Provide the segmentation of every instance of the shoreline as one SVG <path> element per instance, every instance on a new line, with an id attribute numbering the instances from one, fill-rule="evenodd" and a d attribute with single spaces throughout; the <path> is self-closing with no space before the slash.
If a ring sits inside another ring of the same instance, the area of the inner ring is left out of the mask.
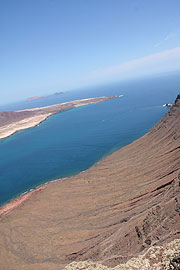
<path id="1" fill-rule="evenodd" d="M 4 216 L 11 212 L 11 211 L 19 206 L 28 199 L 34 194 L 44 189 L 45 189 L 47 184 L 45 185 L 43 185 L 36 188 L 30 191 L 25 192 L 21 194 L 21 195 L 14 199 L 13 199 L 10 201 L 6 203 L 0 207 L 0 219 L 3 215 Z"/>
<path id="2" fill-rule="evenodd" d="M 43 183 L 20 194 L 1 205 L 0 206 L 0 218 L 11 212 L 13 210 L 20 206 L 21 204 L 27 200 L 32 196 L 40 191 L 45 189 L 49 187 L 48 186 L 56 182 L 63 181 L 64 181 L 72 177 L 80 175 L 87 172 L 89 170 L 96 166 L 112 155 L 117 152 L 121 149 L 129 145 L 130 144 L 128 144 L 124 146 L 114 150 L 103 156 L 103 157 L 88 168 L 84 170 L 66 177 L 49 180 L 47 182 Z M 135 140 L 136 141 L 140 139 L 147 134 L 147 133 Z M 132 144 L 134 142 L 133 140 Z"/>
<path id="3" fill-rule="evenodd" d="M 50 185 L 52 184 L 60 181 L 64 181 L 72 177 L 80 175 L 87 172 L 89 170 L 96 166 L 108 157 L 112 155 L 114 153 L 118 151 L 123 148 L 120 148 L 104 156 L 99 160 L 93 164 L 93 165 L 88 168 L 84 170 L 66 177 L 50 180 L 35 187 L 23 192 L 20 194 L 1 205 L 0 206 L 0 219 L 8 214 L 30 198 L 35 194 L 42 190 L 46 189 Z M 126 146 L 127 145 L 123 146 L 126 147 Z"/>
<path id="4" fill-rule="evenodd" d="M 14 209 L 18 207 L 32 196 L 38 192 L 45 189 L 51 184 L 57 182 L 66 180 L 74 176 L 77 176 L 87 171 L 96 166 L 104 160 L 109 157 L 113 154 L 117 152 L 121 149 L 128 146 L 129 144 L 124 145 L 126 146 L 121 147 L 109 152 L 105 155 L 103 157 L 88 168 L 84 170 L 66 177 L 49 180 L 48 181 L 28 190 L 13 198 L 1 205 L 0 206 L 0 218 L 11 212 Z M 37 126 L 45 121 L 51 116 L 57 114 L 58 112 L 52 114 L 48 116 L 43 120 L 30 128 Z M 88 101 L 94 99 L 98 99 L 96 98 L 88 98 L 90 99 L 76 100 L 72 102 L 84 101 Z M 146 132 L 146 133 L 132 142 L 130 144 L 140 139 L 146 135 L 149 131 Z M 76 106 L 72 108 L 66 110 L 70 110 L 77 107 L 81 107 L 90 104 L 86 104 L 84 105 Z M 6 137 L 7 138 L 13 135 L 20 130 L 17 130 L 12 134 Z M 50 108 L 57 105 L 50 105 L 52 106 L 41 107 L 44 108 Z M 57 104 L 58 105 L 63 105 L 69 103 L 69 102 L 65 103 Z M 32 110 L 34 111 L 40 109 L 38 108 L 33 108 Z M 104 98 L 108 98 L 106 97 L 100 97 L 101 99 Z M 23 130 L 28 129 L 27 127 Z M 26 110 L 30 110 L 32 109 L 28 109 Z M 112 97 L 115 98 L 117 97 Z M 65 111 L 60 111 L 63 112 Z"/>
<path id="5" fill-rule="evenodd" d="M 94 168 L 100 164 L 105 160 L 115 153 L 116 153 L 125 147 L 126 147 L 134 142 L 135 142 L 144 137 L 149 131 L 143 135 L 132 142 L 131 143 L 119 148 L 115 149 L 115 150 L 110 152 L 103 156 L 103 157 L 88 168 L 84 170 L 74 174 L 61 178 L 54 179 L 50 180 L 47 180 L 47 182 L 43 183 L 20 194 L 1 205 L 0 206 L 0 219 L 4 216 L 5 216 L 15 209 L 17 208 L 23 203 L 29 199 L 38 192 L 47 188 L 52 184 L 58 182 L 65 181 L 70 178 L 75 177 L 84 173 L 86 173 L 90 170 Z"/>
<path id="6" fill-rule="evenodd" d="M 3 135 L 1 136 L 0 134 L 0 140 L 2 140 L 10 137 L 14 135 L 18 132 L 21 131 L 35 127 L 39 125 L 45 121 L 51 116 L 54 114 L 50 114 L 52 115 L 49 115 L 40 120 L 36 123 L 32 125 L 30 124 L 26 127 L 24 127 L 10 131 L 5 134 L 7 135 Z"/>
<path id="7" fill-rule="evenodd" d="M 72 177 L 75 176 L 79 175 L 87 171 L 96 166 L 114 153 L 118 152 L 121 149 L 128 146 L 129 144 L 128 144 L 124 146 L 116 149 L 103 156 L 103 157 L 88 168 L 84 170 L 66 177 L 49 180 L 48 181 L 28 190 L 13 198 L 1 205 L 0 206 L 0 218 L 5 215 L 11 212 L 11 211 L 19 206 L 28 199 L 35 194 L 40 191 L 45 189 L 46 188 L 51 184 L 59 181 L 63 181 Z M 45 121 L 51 116 L 59 113 L 61 112 L 56 112 L 52 114 L 51 114 L 41 121 L 35 125 L 34 126 L 22 129 L 21 130 L 23 130 L 37 126 Z M 54 107 L 58 105 L 62 105 L 67 104 L 72 102 L 71 100 L 70 102 L 57 104 L 44 107 L 42 107 L 42 109 L 46 108 L 50 108 Z M 99 99 L 98 97 L 96 98 L 91 98 L 73 101 L 73 102 L 86 101 L 90 101 L 94 99 Z M 88 104 L 78 105 L 74 107 L 66 109 L 69 110 L 78 107 L 83 107 L 81 106 L 89 105 L 89 102 Z M 104 97 L 100 97 L 100 99 L 105 98 L 106 101 L 108 98 L 112 99 L 113 98 L 117 98 L 118 96 L 112 97 Z M 32 109 L 28 109 L 25 111 L 31 111 L 31 110 L 35 111 L 41 108 L 34 108 Z M 136 141 L 140 139 L 146 135 L 149 131 L 147 131 L 144 135 L 140 137 L 135 140 Z M 18 130 L 3 139 L 10 137 L 20 130 Z M 20 112 L 25 110 L 21 110 L 18 112 Z M 131 145 L 134 141 L 130 143 Z M 60 111 L 63 112 L 65 111 Z M 0 139 L 1 140 L 1 136 Z"/>
<path id="8" fill-rule="evenodd" d="M 105 155 L 103 157 L 88 168 L 84 170 L 66 177 L 49 180 L 48 181 L 28 190 L 13 198 L 1 205 L 0 206 L 0 218 L 11 212 L 14 209 L 18 207 L 32 196 L 38 192 L 45 189 L 51 184 L 57 182 L 66 180 L 74 176 L 77 176 L 86 172 L 92 168 L 96 166 L 107 158 L 111 156 L 113 154 L 117 152 L 121 149 L 138 140 L 145 136 L 149 131 L 146 132 L 146 133 L 132 142 L 125 145 L 123 147 L 117 148 L 114 150 L 109 152 Z M 56 114 L 58 113 L 54 113 L 53 115 L 47 116 L 47 118 L 38 123 L 34 126 L 33 127 L 37 126 L 45 121 L 51 116 Z M 42 108 L 52 107 L 57 105 L 53 105 L 51 106 L 47 106 Z M 8 136 L 9 137 L 13 135 L 20 130 L 19 130 Z M 90 98 L 88 99 L 83 99 L 83 101 L 86 100 L 90 100 L 94 98 Z M 31 110 L 36 110 L 39 108 L 34 108 Z M 78 106 L 76 107 L 81 107 L 86 105 L 81 105 L 83 106 Z M 68 110 L 72 109 L 74 108 L 70 108 Z M 104 98 L 106 97 L 102 97 L 100 98 Z M 63 103 L 61 104 L 65 104 L 67 103 Z M 26 110 L 30 110 L 32 109 L 28 109 Z M 90 104 L 85 104 L 88 105 Z M 1 141 L 1 137 L 0 139 Z"/>
<path id="9" fill-rule="evenodd" d="M 126 146 L 105 157 L 87 170 L 66 178 L 53 180 L 33 190 L 10 202 L 0 209 L 1 252 L 1 260 L 2 266 L 12 266 L 26 268 L 30 270 L 47 268 L 55 270 L 67 269 L 68 265 L 72 267 L 74 261 L 79 262 L 81 267 L 83 262 L 92 259 L 94 263 L 99 263 L 111 268 L 143 253 L 150 247 L 164 245 L 179 237 L 179 176 L 180 160 L 179 143 L 180 125 L 179 121 L 180 109 L 180 97 L 178 96 L 172 108 L 148 133 Z"/>
<path id="10" fill-rule="evenodd" d="M 73 176 L 81 174 L 88 171 L 90 169 L 95 166 L 107 157 L 111 155 L 113 153 L 119 150 L 120 149 L 116 149 L 116 150 L 102 157 L 101 159 L 85 170 L 79 172 L 69 176 L 61 178 L 50 180 L 46 182 L 24 192 L 16 197 L 13 198 L 1 205 L 0 206 L 0 218 L 10 213 L 10 212 L 18 207 L 32 196 L 38 192 L 45 189 L 46 188 L 51 184 L 55 182 L 62 181 Z M 42 109 L 46 108 L 44 109 L 55 107 L 58 105 L 66 105 L 73 102 L 89 102 L 90 100 L 90 103 L 82 104 L 77 104 L 73 107 L 69 108 L 66 110 L 58 112 L 55 112 L 51 114 L 45 116 L 38 122 L 36 124 L 30 125 L 27 127 L 22 128 L 15 131 L 11 131 L 12 133 L 3 137 L 2 138 L 0 134 L 0 140 L 2 140 L 8 138 L 12 136 L 19 131 L 27 129 L 32 128 L 39 125 L 48 119 L 49 117 L 59 113 L 62 112 L 75 108 L 80 107 L 91 104 L 97 103 L 114 98 L 117 98 L 113 96 L 114 97 L 105 97 L 93 98 L 78 100 L 68 102 L 50 106 L 42 107 Z M 41 109 L 39 108 L 34 108 L 32 109 L 28 109 L 24 111 L 35 111 Z M 91 103 L 92 99 L 93 101 L 95 98 L 96 102 Z M 22 111 L 17 111 L 20 112 L 25 110 L 20 110 Z"/>
<path id="11" fill-rule="evenodd" d="M 84 172 L 85 172 L 97 164 L 99 162 L 97 162 L 89 168 L 88 169 L 78 173 L 71 176 L 63 177 L 64 178 L 59 178 L 52 180 L 50 180 L 46 182 L 28 190 L 23 192 L 20 194 L 1 205 L 0 206 L 0 220 L 2 216 L 4 216 L 9 213 L 14 209 L 21 205 L 21 204 L 27 200 L 32 196 L 42 190 L 46 189 L 49 185 L 54 183 L 56 182 L 63 181 L 67 179 L 72 177 L 73 176 L 78 175 Z"/>
<path id="12" fill-rule="evenodd" d="M 71 101 L 63 103 L 48 106 L 22 110 L 19 110 L 12 112 L 11 111 L 12 117 L 11 122 L 4 125 L 0 125 L 0 140 L 3 139 L 7 138 L 13 135 L 19 131 L 35 127 L 47 120 L 47 119 L 53 115 L 69 110 L 74 108 L 81 107 L 86 105 L 99 103 L 108 100 L 115 98 L 117 98 L 117 96 L 110 96 L 106 97 L 103 97 L 89 98 Z M 14 115 L 16 115 L 16 114 L 20 115 L 20 119 L 17 119 L 13 120 Z M 1 117 L 1 113 L 4 113 L 8 115 L 10 112 L 6 111 L 5 112 L 0 112 Z"/>

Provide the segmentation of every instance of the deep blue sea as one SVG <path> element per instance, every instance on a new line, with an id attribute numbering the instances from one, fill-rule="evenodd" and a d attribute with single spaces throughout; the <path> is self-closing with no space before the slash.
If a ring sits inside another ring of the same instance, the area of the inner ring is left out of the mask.
<path id="1" fill-rule="evenodd" d="M 152 77 L 131 81 L 111 84 L 104 86 L 100 86 L 82 90 L 70 91 L 58 96 L 30 102 L 22 102 L 5 106 L 1 106 L 0 110 L 12 110 L 43 106 L 59 103 L 76 99 L 91 97 L 115 95 L 124 95 L 123 97 L 107 101 L 70 110 L 53 116 L 38 126 L 27 130 L 21 131 L 10 137 L 0 141 L 0 206 L 15 197 L 48 181 L 69 176 L 80 172 L 87 169 L 110 153 L 130 143 L 143 135 L 164 116 L 168 109 L 162 105 L 166 103 L 173 103 L 177 95 L 180 88 L 180 74 L 174 74 Z"/>

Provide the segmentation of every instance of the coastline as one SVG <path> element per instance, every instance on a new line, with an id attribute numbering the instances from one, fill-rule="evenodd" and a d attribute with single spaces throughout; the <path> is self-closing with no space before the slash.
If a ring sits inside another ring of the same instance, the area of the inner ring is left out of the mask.
<path id="1" fill-rule="evenodd" d="M 63 181 L 68 179 L 72 177 L 80 175 L 84 173 L 88 173 L 88 171 L 92 169 L 109 157 L 115 153 L 116 153 L 125 147 L 126 147 L 130 144 L 128 144 L 124 146 L 116 149 L 107 154 L 91 166 L 85 170 L 79 172 L 70 176 L 50 180 L 31 189 L 26 191 L 14 198 L 0 206 L 0 218 L 5 215 L 8 214 L 16 208 L 20 206 L 22 204 L 27 200 L 40 191 L 45 189 L 50 185 L 56 182 Z M 73 108 L 79 107 L 81 107 L 87 105 L 92 104 L 91 102 L 82 105 L 77 102 L 91 101 L 95 99 L 102 99 L 109 100 L 107 99 L 118 98 L 115 96 L 112 97 L 107 97 L 93 98 L 78 100 L 72 101 L 76 103 L 77 104 Z M 33 125 L 26 128 L 20 129 L 15 131 L 11 134 L 4 138 L 6 138 L 11 136 L 14 134 L 19 131 L 37 126 L 43 122 L 48 118 L 53 115 L 58 113 L 60 112 L 55 112 L 52 114 L 46 115 L 43 120 L 40 121 Z M 61 105 L 66 105 L 72 102 L 68 102 L 66 103 L 62 103 L 55 105 L 48 106 L 40 108 L 27 109 L 26 111 L 36 111 L 40 109 L 44 109 L 51 108 Z M 149 130 L 147 133 L 142 136 L 131 143 L 136 142 L 141 139 L 149 133 Z M 92 102 L 95 103 L 102 102 L 105 100 L 100 100 L 102 101 Z M 66 109 L 68 110 L 72 109 L 73 107 Z M 25 110 L 21 110 L 19 112 L 23 111 Z M 163 120 L 161 118 L 161 120 L 159 122 Z M 0 140 L 2 139 L 0 136 Z M 62 111 L 63 112 L 66 110 Z"/>
<path id="2" fill-rule="evenodd" d="M 28 190 L 24 192 L 16 197 L 13 198 L 9 201 L 0 206 L 0 220 L 1 218 L 1 217 L 6 215 L 10 213 L 13 210 L 18 207 L 22 204 L 27 200 L 37 193 L 47 188 L 48 188 L 48 186 L 52 184 L 60 181 L 64 181 L 67 179 L 71 178 L 71 177 L 79 175 L 87 171 L 98 164 L 98 163 L 102 161 L 100 160 L 91 167 L 86 170 L 80 172 L 74 175 L 68 177 L 53 179 L 55 180 L 50 180 L 46 182 Z M 102 159 L 107 158 L 105 157 L 101 159 L 104 160 Z"/>
<path id="3" fill-rule="evenodd" d="M 13 198 L 9 201 L 0 206 L 0 218 L 8 214 L 29 199 L 34 195 L 47 188 L 51 185 L 58 182 L 62 181 L 66 181 L 71 178 L 82 174 L 87 172 L 95 167 L 109 157 L 123 148 L 119 148 L 102 157 L 101 159 L 85 170 L 79 172 L 70 176 L 65 177 L 56 179 L 50 180 L 44 183 L 39 185 L 24 192 L 16 197 Z M 143 137 L 143 136 L 139 138 L 139 139 Z M 125 147 L 128 145 L 124 146 Z"/>
<path id="4" fill-rule="evenodd" d="M 10 137 L 19 131 L 21 131 L 27 129 L 32 128 L 36 126 L 37 126 L 42 123 L 48 118 L 53 115 L 52 114 L 48 114 L 41 117 L 37 117 L 36 119 L 32 118 L 28 118 L 29 121 L 27 121 L 23 120 L 17 123 L 9 125 L 8 127 L 0 127 L 0 140 L 3 139 Z"/>
<path id="5" fill-rule="evenodd" d="M 9 130 L 3 136 L 2 133 L 3 127 L 0 127 L 0 140 L 3 139 L 7 138 L 13 135 L 18 132 L 18 131 L 23 130 L 37 126 L 45 121 L 51 116 L 55 114 L 69 110 L 73 108 L 81 107 L 87 105 L 101 102 L 114 98 L 118 98 L 113 96 L 112 97 L 108 97 L 92 98 L 85 99 L 72 101 L 55 105 L 48 106 L 40 108 L 36 108 L 24 110 L 17 111 L 17 112 L 32 111 L 44 110 L 55 108 L 60 105 L 65 105 L 72 104 L 72 102 L 74 106 L 62 111 L 55 111 L 52 113 L 47 114 L 33 117 L 31 118 L 27 118 L 28 122 L 26 122 L 26 119 L 18 122 L 19 126 L 19 128 L 18 129 L 16 125 L 13 129 L 14 124 L 10 125 Z M 38 192 L 44 189 L 49 185 L 53 183 L 58 181 L 62 181 L 73 176 L 75 176 L 73 174 L 72 176 L 50 180 L 32 189 L 26 191 L 14 198 L 0 206 L 0 218 L 5 215 L 10 213 L 13 210 L 18 207 L 32 196 Z M 118 151 L 120 149 L 118 149 L 105 156 L 86 170 L 79 172 L 75 175 L 78 175 L 87 171 L 98 164 L 99 163 L 114 152 Z M 36 118 L 35 120 L 33 119 Z M 23 126 L 20 125 L 22 124 Z"/>
<path id="6" fill-rule="evenodd" d="M 91 104 L 99 103 L 108 100 L 115 98 L 118 98 L 115 96 L 112 96 L 108 97 L 101 97 L 84 99 L 76 100 L 64 103 L 57 104 L 49 106 L 44 107 L 21 110 L 13 112 L 0 112 L 0 117 L 2 113 L 7 115 L 9 117 L 8 113 L 11 113 L 9 122 L 4 124 L 0 122 L 0 139 L 4 139 L 13 135 L 18 131 L 28 129 L 37 126 L 43 122 L 51 116 L 55 114 L 75 108 Z M 19 120 L 17 117 L 18 114 Z"/>
<path id="7" fill-rule="evenodd" d="M 4 206 L 0 221 L 1 252 L 0 259 L 3 266 L 12 266 L 17 269 L 22 268 L 30 270 L 37 269 L 44 269 L 61 270 L 75 261 L 80 262 L 91 260 L 107 267 L 113 267 L 127 261 L 133 257 L 143 253 L 150 247 L 163 245 L 178 238 L 180 225 L 179 214 L 179 180 L 180 154 L 179 150 L 180 128 L 179 116 L 180 112 L 180 95 L 170 110 L 151 130 L 142 137 L 132 143 L 109 155 L 84 172 L 59 180 L 54 180 L 26 194 Z"/>
<path id="8" fill-rule="evenodd" d="M 35 189 L 26 192 L 9 202 L 4 204 L 1 208 L 0 206 L 0 218 L 5 215 L 6 215 L 12 211 L 12 210 L 16 208 L 22 204 L 34 194 L 44 189 L 45 189 L 47 184 L 43 184 L 45 185 L 40 186 Z"/>

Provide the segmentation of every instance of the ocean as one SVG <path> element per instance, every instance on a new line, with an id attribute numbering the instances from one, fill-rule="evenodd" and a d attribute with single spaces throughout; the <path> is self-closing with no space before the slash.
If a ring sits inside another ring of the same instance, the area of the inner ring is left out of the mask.
<path id="1" fill-rule="evenodd" d="M 143 135 L 162 118 L 168 110 L 163 104 L 168 103 L 173 103 L 178 93 L 180 86 L 180 76 L 176 73 L 116 83 L 109 84 L 104 86 L 93 87 L 88 89 L 65 92 L 64 94 L 30 102 L 21 102 L 0 107 L 0 110 L 15 110 L 50 105 L 77 99 L 92 97 L 118 95 L 124 95 L 119 98 L 70 110 L 54 115 L 38 126 L 27 130 L 20 131 L 8 138 L 0 140 L 0 205 L 1 205 L 29 190 L 50 181 L 60 178 L 67 177 L 88 169 L 107 155 L 120 148 L 130 143 Z"/>

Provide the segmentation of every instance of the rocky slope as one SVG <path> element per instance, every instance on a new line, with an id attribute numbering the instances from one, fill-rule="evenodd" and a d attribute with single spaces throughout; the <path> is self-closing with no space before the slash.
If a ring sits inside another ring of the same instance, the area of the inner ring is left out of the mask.
<path id="1" fill-rule="evenodd" d="M 45 189 L 35 192 L 19 206 L 7 215 L 2 215 L 0 222 L 0 255 L 1 269 L 11 270 L 18 269 L 50 269 L 55 270 L 64 268 L 72 262 L 87 261 L 95 262 L 110 267 L 114 267 L 123 263 L 140 254 L 145 254 L 150 247 L 162 246 L 166 247 L 169 242 L 180 238 L 180 144 L 180 94 L 172 107 L 162 120 L 151 129 L 146 135 L 129 145 L 112 154 L 87 171 L 73 177 L 49 184 Z M 87 269 L 80 266 L 80 269 Z"/>
<path id="2" fill-rule="evenodd" d="M 120 264 L 112 268 L 92 261 L 87 261 L 73 262 L 66 266 L 64 270 L 77 270 L 81 269 L 88 270 L 171 270 L 169 269 L 179 270 L 180 268 L 180 239 L 176 239 L 176 240 L 169 242 L 171 243 L 166 244 L 163 246 L 158 246 L 156 245 L 149 248 L 142 254 L 127 261 L 126 263 Z"/>

